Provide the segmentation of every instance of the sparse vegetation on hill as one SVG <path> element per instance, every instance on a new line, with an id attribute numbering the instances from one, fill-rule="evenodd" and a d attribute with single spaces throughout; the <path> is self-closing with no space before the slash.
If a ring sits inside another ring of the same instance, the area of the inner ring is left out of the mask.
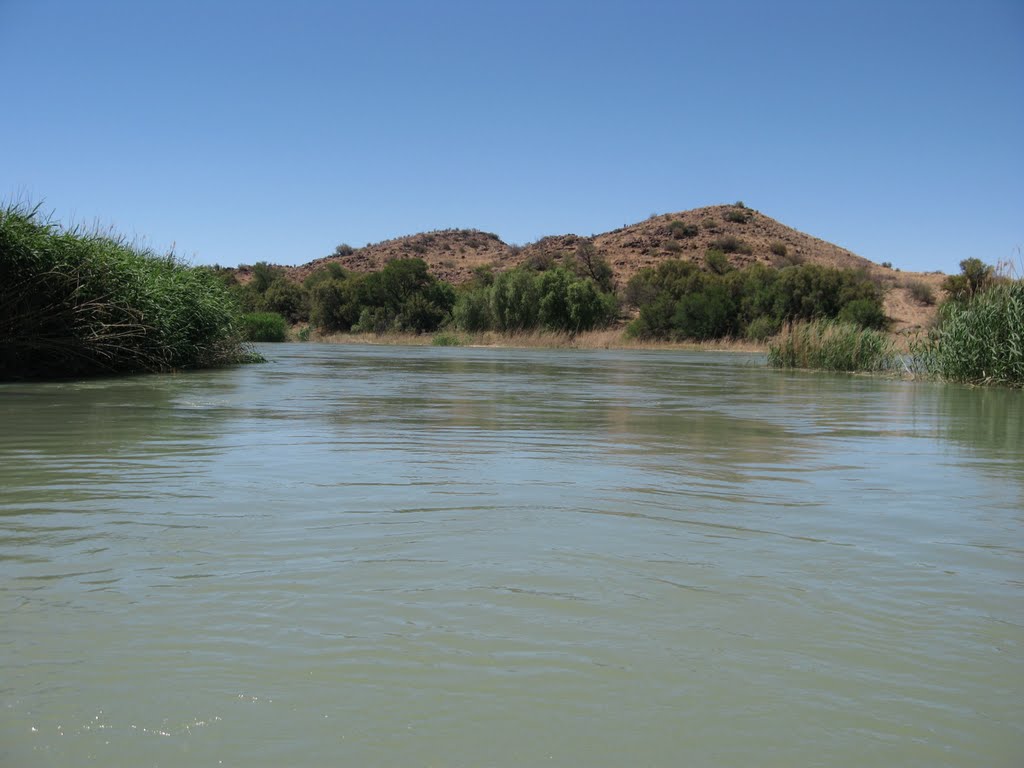
<path id="1" fill-rule="evenodd" d="M 890 271 L 835 245 L 790 228 L 739 202 L 674 213 L 652 215 L 649 219 L 586 238 L 571 234 L 548 236 L 524 245 L 508 245 L 492 233 L 469 229 L 436 230 L 357 247 L 339 246 L 331 255 L 297 267 L 282 268 L 293 283 L 303 285 L 309 276 L 331 265 L 355 275 L 380 271 L 391 261 L 410 258 L 422 259 L 433 277 L 457 287 L 473 283 L 477 270 L 485 267 L 497 275 L 521 266 L 540 273 L 559 267 L 594 279 L 603 292 L 622 291 L 636 273 L 674 259 L 722 272 L 758 265 L 777 268 L 809 265 L 865 271 L 886 286 L 882 302 L 893 332 L 914 332 L 931 325 L 936 308 L 913 297 L 906 285 L 913 279 L 939 291 L 942 275 L 904 274 L 902 283 Z M 294 319 L 295 305 L 269 295 L 262 306 L 248 306 L 249 310 L 278 311 Z M 244 284 L 254 279 L 255 266 L 238 269 L 238 281 Z M 708 250 L 722 251 L 725 261 L 714 255 L 708 267 Z M 598 270 L 587 269 L 587 261 L 593 257 Z"/>
<path id="2" fill-rule="evenodd" d="M 159 255 L 134 247 L 118 237 L 65 229 L 40 217 L 37 210 L 12 205 L 0 211 L 0 380 L 31 378 L 57 378 L 209 367 L 247 360 L 238 325 L 238 308 L 214 270 L 187 267 L 171 255 Z"/>

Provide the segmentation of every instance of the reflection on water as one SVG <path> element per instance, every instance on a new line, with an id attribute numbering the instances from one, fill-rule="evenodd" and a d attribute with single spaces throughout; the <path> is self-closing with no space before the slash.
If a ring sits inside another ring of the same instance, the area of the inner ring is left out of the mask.
<path id="1" fill-rule="evenodd" d="M 271 364 L 187 375 L 0 387 L 0 764 L 320 765 L 327 763 L 423 765 L 721 765 L 1016 765 L 1024 751 L 1024 575 L 1024 429 L 1021 392 L 766 370 L 755 357 L 674 353 L 281 346 L 268 348 Z"/>

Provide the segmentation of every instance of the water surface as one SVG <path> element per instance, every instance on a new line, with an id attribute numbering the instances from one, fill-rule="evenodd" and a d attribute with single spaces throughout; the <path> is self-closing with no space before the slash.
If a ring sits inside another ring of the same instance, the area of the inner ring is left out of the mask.
<path id="1" fill-rule="evenodd" d="M 62 383 L 0 385 L 0 765 L 318 766 L 331 764 L 436 766 L 1021 765 L 1024 754 L 1024 409 L 1021 392 L 768 370 L 757 357 L 670 352 L 604 352 L 281 345 L 265 348 L 272 363 L 221 371 Z"/>

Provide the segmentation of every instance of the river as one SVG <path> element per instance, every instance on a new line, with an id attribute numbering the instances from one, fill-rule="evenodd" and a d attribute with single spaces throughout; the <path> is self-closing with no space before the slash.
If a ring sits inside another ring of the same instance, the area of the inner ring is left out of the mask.
<path id="1" fill-rule="evenodd" d="M 280 345 L 263 347 L 270 363 L 216 371 L 86 381 L 0 385 L 0 766 L 814 766 L 1015 766 L 1024 763 L 1024 399 L 1020 391 L 766 369 L 758 356 L 675 352 Z"/>

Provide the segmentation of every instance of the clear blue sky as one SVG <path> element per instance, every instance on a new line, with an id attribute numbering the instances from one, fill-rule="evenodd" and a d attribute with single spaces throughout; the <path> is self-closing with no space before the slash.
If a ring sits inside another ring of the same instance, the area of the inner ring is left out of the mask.
<path id="1" fill-rule="evenodd" d="M 288 2 L 0 0 L 0 69 L 4 81 L 0 133 L 0 197 L 39 200 L 62 221 L 99 222 L 200 263 L 304 263 L 345 242 L 356 245 L 434 228 L 477 227 L 519 244 L 556 232 L 591 235 L 660 213 L 741 200 L 782 222 L 903 269 L 956 271 L 959 260 L 975 256 L 990 262 L 1015 256 L 1024 243 L 1024 1 L 840 2 L 592 2 L 580 1 Z"/>

